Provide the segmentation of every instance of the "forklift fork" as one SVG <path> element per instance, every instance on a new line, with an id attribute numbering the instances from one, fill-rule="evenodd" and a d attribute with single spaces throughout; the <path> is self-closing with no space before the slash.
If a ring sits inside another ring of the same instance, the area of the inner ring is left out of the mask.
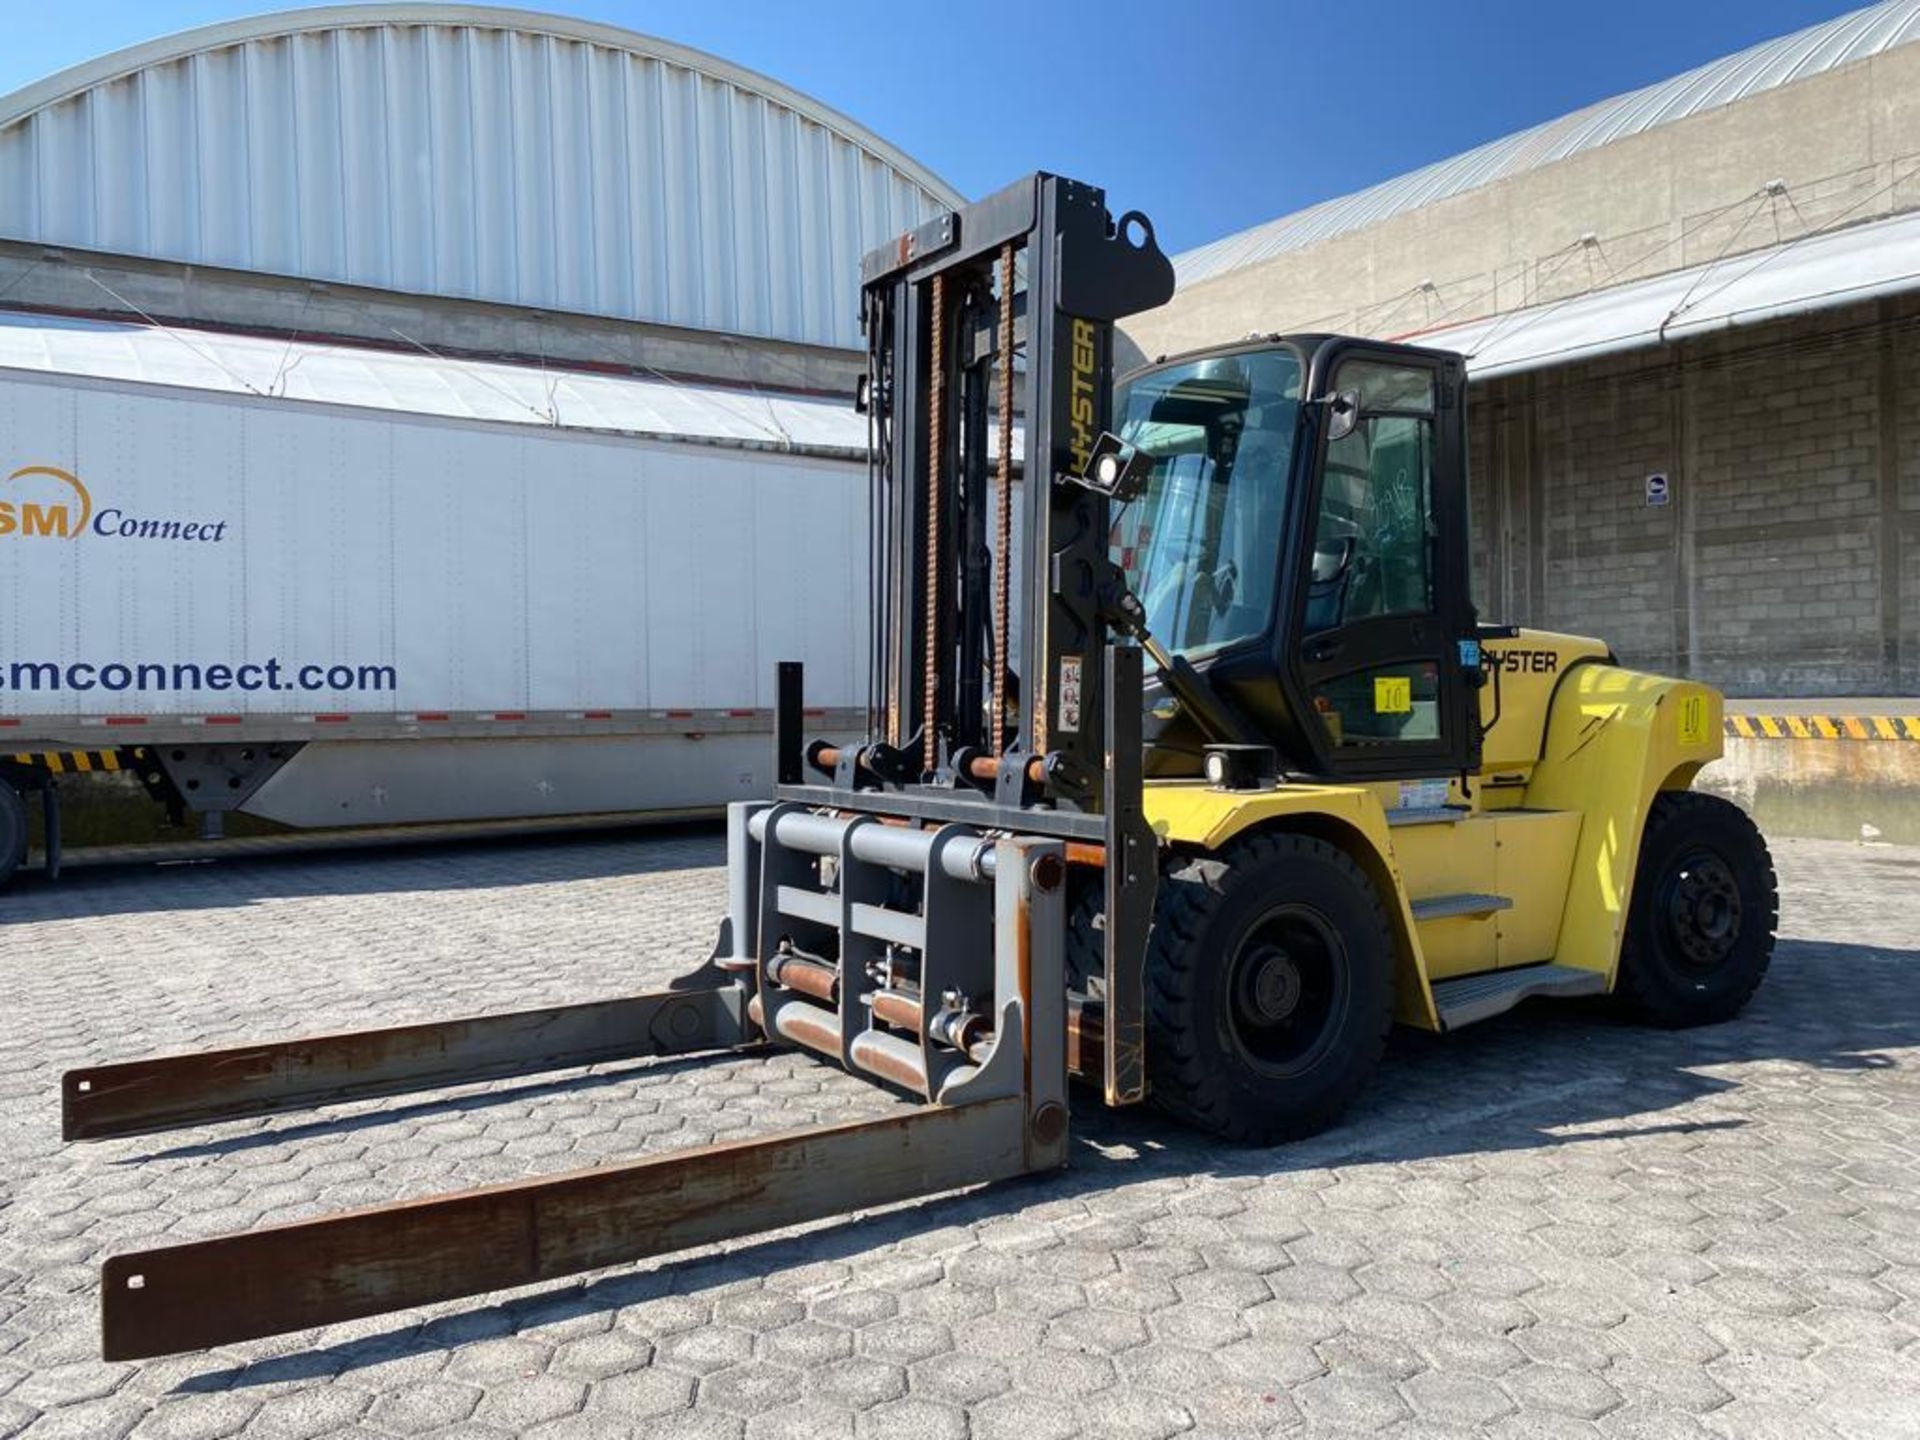
<path id="1" fill-rule="evenodd" d="M 62 1131 L 65 1140 L 108 1139 L 305 1108 L 631 1059 L 750 1045 L 736 986 L 714 986 L 481 1017 L 305 1038 L 70 1070 L 63 1078 Z"/>
<path id="2" fill-rule="evenodd" d="M 97 1139 L 636 1057 L 797 1044 L 915 1095 L 916 1107 L 869 1121 L 813 1127 L 109 1257 L 102 1274 L 103 1358 L 123 1361 L 241 1341 L 529 1284 L 1058 1166 L 1067 1156 L 1064 843 L 1047 838 L 990 836 L 957 824 L 930 831 L 764 804 L 735 804 L 729 810 L 730 912 L 714 959 L 667 990 L 619 1000 L 168 1057 L 70 1072 L 62 1083 L 67 1138 Z"/>

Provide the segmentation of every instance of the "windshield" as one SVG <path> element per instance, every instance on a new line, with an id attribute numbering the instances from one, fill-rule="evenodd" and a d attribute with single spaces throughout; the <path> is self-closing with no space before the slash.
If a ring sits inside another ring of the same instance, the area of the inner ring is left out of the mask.
<path id="1" fill-rule="evenodd" d="M 1149 630 L 1170 650 L 1193 659 L 1265 632 L 1272 611 L 1283 512 L 1299 409 L 1301 365 L 1294 351 L 1274 350 L 1203 358 L 1138 375 L 1116 397 L 1122 437 L 1154 459 L 1144 494 L 1118 514 L 1112 536 L 1114 555 L 1145 607 Z"/>

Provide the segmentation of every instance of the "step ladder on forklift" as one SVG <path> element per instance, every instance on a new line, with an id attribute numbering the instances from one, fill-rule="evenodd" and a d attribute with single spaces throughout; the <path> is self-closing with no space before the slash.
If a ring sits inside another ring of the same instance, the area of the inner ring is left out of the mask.
<path id="1" fill-rule="evenodd" d="M 1607 977 L 1595 971 L 1544 962 L 1433 982 L 1432 991 L 1442 1031 L 1451 1031 L 1502 1014 L 1535 995 L 1571 998 L 1605 994 Z M 1514 907 L 1511 897 L 1487 893 L 1463 892 L 1413 899 L 1410 907 L 1415 924 L 1458 918 L 1486 919 Z M 1474 813 L 1468 806 L 1444 804 L 1388 809 L 1384 815 L 1390 828 L 1469 823 Z"/>

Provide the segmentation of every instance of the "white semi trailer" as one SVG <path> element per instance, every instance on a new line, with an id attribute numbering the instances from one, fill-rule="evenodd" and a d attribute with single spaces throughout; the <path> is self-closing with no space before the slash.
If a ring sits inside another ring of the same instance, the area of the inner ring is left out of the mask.
<path id="1" fill-rule="evenodd" d="M 774 661 L 805 660 L 815 728 L 859 727 L 851 708 L 864 693 L 866 510 L 865 427 L 845 401 L 227 334 L 0 313 L 0 880 L 22 862 L 35 796 L 53 812 L 59 776 L 92 769 L 133 770 L 157 802 L 216 816 L 235 809 L 299 827 L 702 808 L 767 789 Z"/>

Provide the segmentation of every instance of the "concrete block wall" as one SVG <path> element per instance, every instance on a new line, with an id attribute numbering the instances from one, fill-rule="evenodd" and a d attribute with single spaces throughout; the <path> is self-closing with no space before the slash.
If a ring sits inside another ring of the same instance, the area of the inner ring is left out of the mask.
<path id="1" fill-rule="evenodd" d="M 1676 580 L 1676 523 L 1673 504 L 1655 509 L 1644 502 L 1647 475 L 1672 471 L 1673 408 L 1667 376 L 1658 370 L 1619 375 L 1591 386 L 1544 386 L 1537 389 L 1535 474 L 1543 492 L 1538 534 L 1545 553 L 1531 559 L 1539 577 L 1542 621 L 1550 628 L 1578 632 L 1600 610 L 1611 609 L 1615 623 L 1605 636 L 1622 654 L 1644 655 L 1655 668 L 1672 669 L 1682 641 L 1684 594 Z"/>
<path id="2" fill-rule="evenodd" d="M 1482 613 L 1494 618 L 1605 637 L 1628 664 L 1707 679 L 1736 695 L 1841 697 L 1915 693 L 1920 687 L 1920 298 L 1742 329 L 1673 348 L 1477 384 L 1469 399 L 1475 567 Z M 1669 504 L 1647 504 L 1647 476 L 1669 476 Z"/>
<path id="3" fill-rule="evenodd" d="M 1744 360 L 1687 373 L 1689 492 L 1697 633 L 1691 637 L 1690 667 L 1741 693 L 1858 694 L 1890 689 L 1881 642 L 1879 554 L 1875 529 L 1879 508 L 1879 329 L 1871 325 L 1836 338 L 1830 347 Z M 1807 340 L 1822 338 L 1806 326 Z"/>
<path id="4" fill-rule="evenodd" d="M 1894 481 L 1891 501 L 1882 508 L 1883 533 L 1881 537 L 1883 562 L 1897 572 L 1902 603 L 1892 630 L 1899 651 L 1896 672 L 1898 693 L 1920 695 L 1920 335 L 1910 330 L 1890 345 L 1889 385 L 1893 393 L 1892 416 L 1885 428 L 1892 440 Z"/>

